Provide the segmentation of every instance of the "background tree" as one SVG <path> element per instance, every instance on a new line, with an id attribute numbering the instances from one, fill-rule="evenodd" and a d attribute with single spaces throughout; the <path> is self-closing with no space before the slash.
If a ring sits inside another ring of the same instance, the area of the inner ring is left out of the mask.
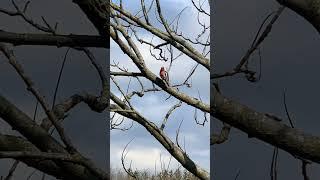
<path id="1" fill-rule="evenodd" d="M 89 22 L 95 23 L 100 19 L 104 24 L 99 23 L 98 27 L 108 25 L 109 18 L 107 8 L 107 2 L 90 1 L 56 2 L 43 1 L 39 2 L 19 1 L 1 1 L 1 5 L 0 57 L 1 63 L 0 114 L 1 120 L 0 149 L 1 159 L 8 158 L 17 160 L 13 162 L 4 160 L 1 161 L 1 179 L 24 179 L 43 178 L 47 177 L 25 166 L 26 165 L 58 179 L 108 179 L 108 148 L 106 151 L 108 128 L 106 120 L 108 116 L 106 112 L 109 104 L 109 81 L 106 74 L 106 61 L 107 55 L 106 50 L 109 46 L 107 32 L 95 28 Z M 102 49 L 87 49 L 90 47 L 94 47 Z M 91 15 L 86 18 L 86 13 Z M 91 17 L 98 14 L 101 16 Z"/>
<path id="2" fill-rule="evenodd" d="M 319 56 L 317 49 L 319 45 L 319 30 L 317 20 L 319 7 L 315 5 L 319 1 L 278 1 L 286 7 L 281 7 L 277 2 L 267 1 L 258 4 L 254 1 L 248 0 L 238 4 L 230 1 L 216 2 L 214 6 L 216 10 L 216 22 L 215 43 L 217 43 L 211 79 L 212 86 L 211 111 L 213 128 L 211 138 L 212 176 L 219 179 L 228 177 L 242 179 L 259 179 L 263 178 L 282 179 L 311 179 L 319 177 L 318 169 L 319 141 L 317 115 L 317 106 L 315 102 L 318 95 L 317 76 L 316 69 Z M 224 170 L 228 168 L 228 175 Z M 216 122 L 216 119 L 223 123 Z M 231 176 L 230 171 L 234 172 Z"/>

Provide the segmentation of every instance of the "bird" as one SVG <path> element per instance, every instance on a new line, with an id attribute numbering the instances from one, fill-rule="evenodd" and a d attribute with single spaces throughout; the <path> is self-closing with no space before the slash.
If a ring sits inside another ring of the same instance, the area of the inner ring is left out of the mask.
<path id="1" fill-rule="evenodd" d="M 161 67 L 160 70 L 159 74 L 162 80 L 163 79 L 166 83 L 168 86 L 169 84 L 169 75 L 167 71 L 166 71 L 164 67 Z"/>

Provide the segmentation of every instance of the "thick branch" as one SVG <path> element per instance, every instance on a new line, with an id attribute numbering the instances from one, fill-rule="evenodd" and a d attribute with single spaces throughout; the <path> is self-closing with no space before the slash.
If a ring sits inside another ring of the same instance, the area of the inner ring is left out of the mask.
<path id="1" fill-rule="evenodd" d="M 122 9 L 112 2 L 110 7 L 119 12 L 126 17 L 134 22 L 141 27 L 158 37 L 169 43 L 182 52 L 191 58 L 195 61 L 202 65 L 207 69 L 209 70 L 210 68 L 210 61 L 195 49 L 187 42 L 183 39 L 177 36 L 178 35 L 170 34 L 166 33 L 154 27 L 149 25 L 133 15 L 123 9 Z"/>
<path id="2" fill-rule="evenodd" d="M 229 99 L 223 96 L 216 91 L 214 95 L 211 99 L 211 115 L 216 118 L 237 128 L 247 133 L 252 137 L 255 137 L 274 146 L 278 147 L 287 152 L 295 156 L 310 160 L 314 162 L 320 163 L 320 137 L 315 136 L 307 134 L 300 130 L 292 128 L 263 113 L 258 112 L 250 108 L 239 103 Z"/>
<path id="3" fill-rule="evenodd" d="M 43 34 L 21 33 L 17 33 L 2 31 L 0 29 L 0 42 L 11 43 L 16 46 L 21 45 L 45 45 L 49 46 L 66 47 L 98 47 L 109 48 L 109 46 L 108 39 L 104 37 L 100 36 L 82 35 L 61 35 Z"/>
<path id="4" fill-rule="evenodd" d="M 109 5 L 109 1 L 103 0 L 73 0 L 73 2 L 77 4 L 86 15 L 93 25 L 94 25 L 101 36 L 108 37 L 109 39 L 109 9 L 110 9 Z"/>
<path id="5" fill-rule="evenodd" d="M 67 153 L 67 151 L 61 146 L 59 142 L 51 137 L 44 129 L 39 126 L 24 113 L 21 111 L 2 96 L 0 94 L 0 117 L 4 119 L 8 124 L 10 124 L 13 129 L 18 131 L 24 136 L 32 143 L 36 145 L 41 151 L 45 151 L 63 153 Z M 60 166 L 75 176 L 78 176 L 78 179 L 87 179 L 82 177 L 82 176 L 85 171 L 88 175 L 86 176 L 91 178 L 88 179 L 100 179 L 95 175 L 91 174 L 90 171 L 82 166 L 77 165 L 68 163 L 61 163 L 55 162 Z M 100 174 L 100 177 L 106 177 L 104 179 L 108 179 L 104 173 L 99 170 L 97 170 L 96 174 Z"/>
<path id="6" fill-rule="evenodd" d="M 9 62 L 14 68 L 26 85 L 27 86 L 27 90 L 31 92 L 36 98 L 41 105 L 49 119 L 53 124 L 57 130 L 61 138 L 61 139 L 67 147 L 67 149 L 71 151 L 72 152 L 76 152 L 76 150 L 73 145 L 70 138 L 65 133 L 64 129 L 58 121 L 55 115 L 50 109 L 44 98 L 39 91 L 34 86 L 33 82 L 29 76 L 25 73 L 21 65 L 17 62 L 14 54 L 12 49 L 8 48 L 5 44 L 1 43 L 0 44 L 0 51 L 2 51 L 7 58 Z"/>
<path id="7" fill-rule="evenodd" d="M 220 134 L 212 134 L 210 138 L 210 145 L 219 144 L 223 143 L 228 140 L 229 135 L 231 128 L 231 126 L 225 123 L 224 124 L 220 132 Z"/>
<path id="8" fill-rule="evenodd" d="M 24 151 L 39 152 L 40 150 L 33 145 L 33 144 L 26 140 L 22 138 L 14 136 L 0 134 L 0 151 Z M 52 161 L 48 160 L 42 161 L 38 161 L 27 159 L 23 159 L 25 160 L 20 160 L 29 166 L 33 167 L 42 171 L 50 175 L 54 176 L 58 178 L 75 178 L 73 175 L 65 172 L 58 166 Z M 84 173 L 83 176 L 87 176 Z"/>
<path id="9" fill-rule="evenodd" d="M 110 28 L 110 35 L 113 40 L 116 41 L 124 53 L 125 53 L 129 56 L 139 69 L 144 76 L 151 81 L 173 96 L 189 105 L 190 105 L 199 109 L 200 109 L 205 112 L 210 112 L 210 106 L 195 98 L 187 95 L 186 94 L 181 92 L 176 88 L 169 86 L 168 86 L 158 77 L 151 71 L 147 68 L 144 62 L 144 60 L 140 52 L 136 46 L 132 41 L 132 40 L 122 27 L 113 25 L 115 26 L 112 27 L 118 28 L 118 29 L 124 36 L 128 42 L 129 46 L 127 45 L 120 39 L 112 28 Z M 131 50 L 131 49 L 131 48 L 135 50 Z"/>
<path id="10" fill-rule="evenodd" d="M 58 104 L 53 108 L 53 112 L 54 112 L 56 116 L 59 121 L 63 119 L 65 117 L 65 113 L 66 113 L 77 105 L 82 102 L 87 104 L 90 108 L 92 110 L 96 112 L 102 112 L 107 108 L 109 104 L 107 102 L 107 104 L 103 102 L 99 101 L 99 98 L 93 95 L 84 92 L 80 94 L 78 94 L 72 95 L 72 96 L 66 99 L 62 102 Z M 45 129 L 47 132 L 52 126 L 52 125 L 51 121 L 47 118 L 46 118 L 42 120 L 42 122 L 41 127 Z"/>
<path id="11" fill-rule="evenodd" d="M 70 162 L 83 165 L 89 169 L 93 171 L 95 171 L 93 166 L 91 166 L 91 163 L 86 163 L 89 161 L 87 161 L 80 156 L 76 155 L 72 155 L 63 153 L 56 153 L 38 152 L 22 151 L 18 150 L 20 151 L 0 151 L 0 158 L 7 158 L 24 159 L 28 159 L 41 161 L 46 160 L 56 160 L 61 161 Z"/>
<path id="12" fill-rule="evenodd" d="M 209 173 L 200 167 L 191 160 L 186 153 L 171 141 L 163 132 L 160 128 L 159 128 L 153 123 L 144 118 L 144 117 L 137 112 L 131 112 L 119 111 L 118 113 L 137 122 L 146 128 L 146 130 L 164 146 L 167 150 L 176 160 L 180 162 L 183 167 L 184 167 L 190 172 L 201 179 L 204 179 L 209 180 Z M 110 98 L 118 105 L 113 106 L 117 109 L 132 110 L 126 104 L 111 93 L 110 94 Z"/>
<path id="13" fill-rule="evenodd" d="M 117 76 L 130 76 L 134 77 L 143 76 L 141 77 L 145 76 L 141 73 L 137 72 L 110 72 L 110 75 Z"/>
<path id="14" fill-rule="evenodd" d="M 303 17 L 311 23 L 318 32 L 319 34 L 320 32 L 320 0 L 278 0 L 276 1 L 285 6 L 286 6 L 294 11 Z"/>

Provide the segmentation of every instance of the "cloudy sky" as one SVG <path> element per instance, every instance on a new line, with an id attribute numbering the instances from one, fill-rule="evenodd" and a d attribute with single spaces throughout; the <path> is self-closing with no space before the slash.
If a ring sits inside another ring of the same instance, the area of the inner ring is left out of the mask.
<path id="1" fill-rule="evenodd" d="M 260 82 L 255 84 L 249 83 L 240 76 L 221 80 L 220 84 L 224 94 L 260 111 L 272 113 L 285 118 L 285 113 L 282 101 L 282 90 L 286 88 L 288 106 L 296 126 L 306 132 L 319 136 L 318 104 L 320 87 L 317 83 L 319 79 L 319 62 L 320 54 L 318 50 L 320 46 L 319 35 L 313 27 L 302 18 L 291 11 L 286 9 L 261 48 L 263 57 L 262 78 Z M 196 126 L 192 117 L 194 109 L 184 106 L 175 112 L 168 121 L 165 131 L 173 140 L 178 124 L 183 120 L 180 137 L 182 142 L 184 136 L 187 151 L 193 160 L 206 169 L 212 168 L 212 177 L 219 179 L 232 179 L 240 169 L 240 175 L 238 179 L 269 179 L 269 171 L 273 147 L 255 139 L 248 139 L 247 135 L 233 128 L 228 143 L 211 148 L 211 167 L 209 161 L 209 133 L 208 124 L 204 127 Z M 239 2 L 227 0 L 215 2 L 211 22 L 214 31 L 212 42 L 215 50 L 212 58 L 219 73 L 230 69 L 238 62 L 249 46 L 260 24 L 266 15 L 276 9 L 279 5 L 274 1 L 264 1 L 246 0 Z M 82 105 L 72 111 L 65 125 L 68 132 L 76 144 L 80 151 L 92 158 L 102 168 L 107 167 L 108 142 L 107 135 L 106 114 L 99 114 L 91 112 L 86 106 Z M 159 163 L 161 154 L 162 159 L 166 160 L 170 157 L 157 141 L 138 124 L 134 124 L 133 128 L 125 132 L 113 130 L 111 134 L 111 163 L 113 167 L 119 167 L 120 155 L 124 147 L 134 136 L 136 137 L 129 146 L 128 161 L 132 160 L 134 169 L 154 168 L 154 163 Z M 65 48 L 30 46 L 15 47 L 18 59 L 33 78 L 37 85 L 50 102 L 60 65 L 65 52 Z M 79 34 L 98 34 L 80 10 L 70 1 L 59 0 L 55 1 L 43 0 L 34 0 L 30 5 L 29 13 L 37 22 L 41 22 L 41 16 L 45 16 L 51 23 L 59 22 L 60 31 L 66 34 L 72 33 Z M 84 90 L 94 93 L 99 93 L 100 84 L 94 71 L 83 54 L 71 50 L 67 63 L 58 97 L 58 102 L 75 93 Z M 0 93 L 6 97 L 31 116 L 35 102 L 34 98 L 26 91 L 24 85 L 4 57 L 0 55 Z M 166 101 L 167 93 L 151 93 L 145 95 L 142 99 L 138 98 L 133 99 L 133 103 L 141 113 L 155 123 L 159 124 L 167 111 L 175 102 L 172 98 Z M 280 151 L 278 175 L 280 179 L 301 179 L 300 163 L 285 152 Z M 181 89 L 187 93 L 196 97 L 199 89 L 202 98 L 205 102 L 209 102 L 209 76 L 207 71 L 199 68 L 192 80 L 193 89 Z M 17 32 L 37 32 L 33 28 L 25 24 L 17 18 L 0 15 L 0 29 Z M 185 57 L 181 57 L 172 68 L 171 82 L 176 83 L 181 81 L 194 63 Z M 173 1 L 163 1 L 163 11 L 167 17 L 172 17 L 183 8 L 188 5 L 185 0 Z M 183 31 L 191 36 L 197 29 L 192 21 L 194 14 L 189 8 L 184 13 L 181 23 Z M 111 59 L 121 63 L 133 71 L 137 70 L 117 48 L 116 44 L 111 42 Z M 169 65 L 162 62 L 157 62 L 148 55 L 148 51 L 142 51 L 148 66 L 157 75 L 160 67 Z M 319 165 L 313 164 L 308 168 L 311 179 L 320 179 Z M 101 63 L 105 63 L 109 52 L 104 49 L 95 49 L 94 52 Z M 0 175 L 6 175 L 12 161 L 0 160 Z M 16 174 L 16 178 L 23 177 L 32 170 L 21 165 Z M 0 128 L 2 133 L 13 133 L 6 124 L 0 121 Z M 11 8 L 10 1 L 2 0 L 0 6 Z M 211 127 L 218 129 L 220 122 L 214 119 Z M 128 80 L 117 78 L 122 86 L 126 87 Z M 141 33 L 141 37 L 152 38 L 147 34 Z M 139 88 L 138 84 L 132 83 L 131 88 Z M 131 4 L 130 9 L 135 10 L 138 6 Z M 34 176 L 40 178 L 42 174 L 38 173 Z M 149 159 L 141 162 L 141 158 Z M 44 117 L 43 112 L 38 118 Z M 130 124 L 129 119 L 125 122 Z"/>
<path id="2" fill-rule="evenodd" d="M 271 33 L 261 47 L 262 59 L 262 79 L 257 83 L 249 83 L 241 75 L 231 78 L 220 79 L 221 90 L 225 96 L 232 98 L 261 112 L 272 113 L 286 120 L 282 92 L 286 89 L 288 107 L 292 118 L 296 127 L 314 135 L 320 136 L 319 105 L 319 81 L 320 37 L 317 31 L 307 22 L 289 9 L 287 8 L 275 24 Z M 212 41 L 215 48 L 213 59 L 217 73 L 232 69 L 245 53 L 264 18 L 280 6 L 274 1 L 266 0 L 262 1 L 250 0 L 238 1 L 227 0 L 223 1 L 215 1 L 212 22 L 214 28 Z M 238 180 L 257 179 L 270 179 L 269 173 L 273 147 L 254 138 L 248 139 L 247 135 L 236 129 L 232 129 L 229 141 L 211 148 L 211 176 L 216 179 L 233 179 L 240 169 Z M 283 151 L 279 151 L 279 158 L 278 171 L 279 179 L 290 179 L 294 180 L 303 179 L 301 172 L 301 163 Z M 320 179 L 320 165 L 313 164 L 308 168 L 310 179 Z M 253 64 L 252 68 L 256 68 L 258 58 L 256 54 L 251 60 Z M 212 124 L 216 131 L 220 125 L 219 121 L 213 119 Z"/>
<path id="3" fill-rule="evenodd" d="M 121 168 L 121 154 L 126 144 L 134 137 L 133 141 L 129 146 L 127 158 L 127 166 L 131 160 L 133 169 L 147 169 L 153 172 L 156 163 L 158 171 L 160 168 L 160 156 L 162 161 L 168 163 L 170 158 L 170 155 L 155 138 L 150 135 L 141 125 L 134 123 L 133 127 L 128 131 L 124 132 L 116 130 L 111 130 L 111 166 L 114 168 Z M 183 121 L 180 131 L 180 144 L 185 143 L 185 147 L 191 158 L 198 164 L 209 171 L 210 165 L 209 158 L 210 154 L 209 147 L 209 125 L 207 122 L 204 128 L 196 124 L 193 118 L 194 110 L 195 109 L 183 104 L 181 108 L 177 109 L 170 117 L 164 131 L 174 142 L 177 128 L 182 119 Z M 160 92 L 154 93 L 146 93 L 142 98 L 136 97 L 131 100 L 137 110 L 151 121 L 160 126 L 163 119 L 168 110 L 179 101 L 173 98 L 166 100 L 169 94 Z M 180 23 L 181 25 L 180 30 L 186 35 L 193 37 L 201 30 L 197 24 L 196 13 L 192 7 L 191 1 L 173 1 L 165 0 L 161 2 L 163 15 L 171 21 L 183 8 L 187 7 L 182 16 Z M 192 88 L 181 88 L 180 90 L 194 97 L 198 97 L 198 90 L 204 103 L 209 103 L 209 73 L 205 68 L 199 67 L 191 79 L 192 84 Z M 186 56 L 181 56 L 173 65 L 170 71 L 170 84 L 177 84 L 183 82 L 192 68 L 196 63 Z M 119 65 L 127 68 L 131 71 L 138 72 L 138 70 L 133 63 L 125 54 L 123 54 L 115 42 L 111 40 L 111 47 L 110 62 L 119 62 Z M 170 62 L 157 61 L 150 55 L 148 46 L 137 44 L 144 58 L 148 68 L 154 73 L 158 75 L 161 66 L 168 67 Z M 140 8 L 139 3 L 132 1 L 124 1 L 124 6 L 134 12 Z M 125 90 L 130 78 L 125 78 L 115 77 Z M 152 35 L 145 32 L 139 32 L 139 36 L 146 40 L 151 40 Z M 130 86 L 131 90 L 139 90 L 140 86 L 136 81 L 132 80 Z M 176 161 L 172 159 L 170 167 L 174 169 L 178 167 Z M 204 121 L 203 114 L 200 110 L 198 113 L 198 121 Z M 111 91 L 120 96 L 115 86 L 111 83 Z M 144 79 L 142 80 L 148 89 L 152 87 L 151 83 Z M 126 120 L 123 126 L 125 127 L 130 126 L 131 120 Z M 152 9 L 151 15 L 153 24 L 157 22 L 152 15 L 154 13 Z M 203 19 L 209 26 L 209 18 Z M 161 42 L 155 38 L 153 42 Z M 116 71 L 115 67 L 110 70 Z M 146 1 L 148 4 L 152 1 Z"/>

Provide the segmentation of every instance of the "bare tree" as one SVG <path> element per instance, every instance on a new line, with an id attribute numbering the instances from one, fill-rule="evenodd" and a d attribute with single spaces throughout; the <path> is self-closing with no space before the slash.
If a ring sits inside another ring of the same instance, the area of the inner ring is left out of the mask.
<path id="1" fill-rule="evenodd" d="M 111 88 L 110 95 L 111 103 L 110 108 L 111 112 L 111 128 L 114 129 L 128 130 L 133 125 L 124 123 L 129 119 L 137 123 L 143 127 L 151 134 L 151 138 L 155 138 L 184 168 L 200 179 L 209 179 L 209 174 L 204 168 L 199 166 L 188 154 L 187 151 L 179 141 L 179 135 L 181 124 L 177 127 L 176 138 L 172 140 L 166 131 L 167 126 L 172 121 L 180 121 L 177 119 L 173 119 L 172 116 L 178 109 L 186 106 L 194 108 L 194 125 L 207 126 L 207 114 L 210 110 L 208 99 L 202 100 L 201 93 L 192 95 L 188 89 L 197 89 L 197 86 L 193 86 L 192 79 L 199 71 L 203 71 L 207 72 L 209 78 L 210 62 L 209 58 L 210 52 L 210 25 L 208 21 L 210 16 L 210 8 L 209 1 L 204 0 L 190 1 L 189 6 L 183 7 L 178 7 L 182 10 L 172 17 L 169 18 L 163 5 L 164 2 L 157 0 L 146 1 L 142 0 L 137 8 L 128 8 L 133 4 L 123 1 L 112 1 L 110 5 L 111 9 L 110 14 L 110 36 L 112 40 L 121 50 L 126 56 L 121 56 L 117 54 L 116 59 L 111 59 Z M 139 111 L 137 102 L 144 102 L 144 97 L 151 93 L 155 93 L 166 96 L 165 103 L 172 104 L 160 124 L 155 123 L 162 117 L 155 119 L 149 118 L 143 110 Z M 192 13 L 196 14 L 194 20 L 197 32 L 190 34 L 182 26 L 181 22 L 184 17 L 183 13 Z M 176 81 L 177 72 L 173 70 L 180 60 L 181 64 L 190 62 L 193 64 L 186 69 L 179 69 L 179 71 L 184 71 L 184 79 L 180 82 Z M 126 167 L 124 161 L 126 152 L 122 155 L 123 166 L 127 173 L 136 178 L 136 176 L 132 171 L 132 167 Z M 182 55 L 188 59 L 181 59 Z M 160 68 L 164 63 L 166 67 Z M 129 61 L 124 59 L 129 57 Z M 159 70 L 162 71 L 158 76 Z"/>
<path id="2" fill-rule="evenodd" d="M 11 65 L 11 69 L 21 81 L 25 89 L 21 89 L 21 92 L 29 92 L 37 102 L 32 119 L 24 109 L 19 108 L 19 104 L 9 101 L 10 97 L 0 94 L 0 119 L 10 125 L 13 131 L 10 135 L 0 131 L 0 159 L 8 158 L 16 160 L 13 164 L 8 175 L 4 179 L 11 179 L 15 170 L 20 162 L 59 179 L 109 179 L 109 171 L 101 169 L 97 164 L 90 159 L 86 157 L 80 152 L 63 125 L 68 113 L 83 103 L 92 111 L 98 113 L 105 112 L 109 106 L 109 82 L 106 72 L 107 67 L 102 67 L 101 61 L 97 59 L 88 47 L 109 48 L 108 32 L 109 13 L 108 9 L 110 3 L 103 1 L 74 1 L 74 6 L 78 5 L 96 27 L 99 33 L 98 35 L 82 35 L 70 34 L 68 35 L 61 33 L 57 23 L 52 25 L 43 15 L 40 19 L 43 21 L 38 21 L 29 16 L 29 7 L 33 5 L 31 1 L 19 2 L 14 0 L 8 1 L 12 5 L 0 8 L 1 16 L 7 16 L 13 19 L 18 17 L 26 25 L 32 28 L 35 33 L 21 32 L 17 29 L 12 32 L 4 30 L 0 31 L 0 41 L 1 61 Z M 16 51 L 17 46 L 32 45 L 63 47 L 69 48 L 66 52 L 52 98 L 45 97 L 39 85 L 34 81 L 34 77 L 30 74 L 21 58 Z M 69 97 L 59 101 L 57 96 L 61 78 L 63 78 L 63 70 L 70 48 L 72 48 L 87 57 L 90 66 L 94 68 L 96 79 L 99 79 L 101 85 L 99 94 L 83 91 L 80 93 L 76 90 Z M 37 114 L 43 111 L 46 116 L 39 121 Z M 32 174 L 26 174 L 27 179 L 31 178 Z M 48 99 L 53 99 L 53 102 L 49 104 Z M 55 130 L 58 135 L 58 137 L 53 133 Z M 104 130 L 108 131 L 107 125 Z"/>
<path id="3" fill-rule="evenodd" d="M 218 84 L 223 79 L 228 79 L 236 76 L 244 78 L 250 82 L 258 83 L 261 78 L 261 55 L 260 48 L 264 41 L 272 31 L 272 29 L 284 10 L 290 11 L 291 10 L 305 18 L 319 33 L 319 1 L 315 0 L 307 1 L 292 1 L 276 1 L 280 3 L 279 8 L 267 16 L 260 27 L 248 49 L 237 64 L 233 65 L 228 71 L 220 72 L 213 63 L 213 69 L 210 76 L 211 82 L 211 90 L 212 94 L 210 103 L 211 107 L 211 115 L 214 119 L 218 119 L 223 124 L 220 132 L 212 132 L 210 142 L 212 146 L 226 142 L 228 139 L 231 128 L 236 128 L 248 134 L 248 138 L 256 138 L 275 147 L 271 168 L 272 170 L 271 179 L 276 179 L 277 170 L 277 165 L 276 160 L 278 155 L 278 149 L 284 150 L 302 162 L 302 172 L 304 179 L 308 179 L 306 168 L 307 164 L 311 162 L 319 163 L 319 148 L 320 138 L 305 132 L 297 128 L 294 124 L 287 108 L 285 92 L 283 101 L 285 109 L 286 117 L 281 118 L 272 114 L 260 112 L 252 107 L 249 107 L 243 104 L 225 96 L 223 91 Z M 258 65 L 258 71 L 252 69 L 250 58 L 256 54 L 260 62 Z M 284 119 L 289 119 L 289 126 L 285 123 Z M 215 62 L 219 61 L 216 58 Z"/>
<path id="4" fill-rule="evenodd" d="M 176 142 L 168 137 L 164 130 L 171 115 L 180 106 L 187 105 L 195 108 L 195 124 L 204 126 L 207 121 L 207 115 L 210 111 L 209 104 L 201 100 L 201 93 L 194 96 L 184 93 L 183 88 L 192 88 L 191 78 L 201 66 L 209 74 L 210 64 L 209 58 L 210 50 L 210 24 L 204 23 L 203 18 L 208 18 L 210 14 L 208 1 L 191 1 L 191 8 L 197 12 L 195 19 L 199 28 L 199 32 L 191 37 L 179 28 L 180 19 L 185 10 L 184 8 L 174 19 L 169 20 L 163 12 L 161 2 L 157 0 L 146 2 L 142 0 L 138 12 L 133 12 L 125 8 L 121 1 L 117 3 L 100 0 L 74 0 L 73 3 L 79 7 L 98 32 L 98 35 L 83 35 L 60 33 L 58 23 L 52 25 L 44 16 L 39 21 L 28 15 L 28 10 L 33 2 L 27 1 L 22 3 L 12 0 L 10 8 L 0 8 L 1 15 L 8 16 L 22 20 L 25 24 L 33 28 L 34 33 L 0 30 L 0 49 L 2 56 L 13 68 L 24 84 L 29 93 L 33 95 L 37 102 L 35 110 L 42 109 L 46 117 L 39 122 L 35 121 L 36 113 L 31 117 L 2 94 L 0 98 L 0 117 L 12 127 L 19 135 L 0 134 L 0 157 L 15 159 L 6 179 L 11 178 L 20 161 L 49 175 L 64 179 L 109 179 L 108 172 L 98 168 L 94 162 L 86 157 L 80 152 L 63 125 L 67 113 L 82 103 L 86 104 L 92 111 L 99 113 L 104 112 L 109 108 L 111 112 L 117 113 L 138 123 L 144 128 L 186 169 L 201 179 L 209 179 L 209 173 L 193 161 L 189 156 L 183 146 L 179 144 L 179 135 L 180 125 L 177 129 Z M 88 92 L 76 93 L 56 104 L 56 97 L 66 58 L 69 50 L 66 53 L 53 96 L 53 103 L 49 105 L 48 98 L 44 96 L 30 74 L 28 74 L 16 51 L 16 46 L 34 45 L 71 48 L 84 54 L 94 68 L 101 85 L 100 94 L 92 94 Z M 147 67 L 137 43 L 141 43 L 149 46 L 149 51 L 155 61 L 167 61 L 171 63 L 166 70 L 173 78 L 174 73 L 170 71 L 171 67 L 180 56 L 187 56 L 194 64 L 189 73 L 186 73 L 184 81 L 177 84 L 164 81 Z M 168 111 L 161 124 L 157 125 L 136 110 L 131 100 L 135 96 L 142 96 L 149 92 L 162 92 L 168 95 L 168 99 L 175 99 L 176 103 Z M 108 41 L 109 36 L 134 63 L 139 72 L 130 72 L 120 64 L 111 63 L 118 71 L 111 71 L 111 80 L 118 90 L 120 96 L 114 92 L 109 92 L 109 79 L 106 72 L 108 68 L 102 66 L 95 56 L 88 47 L 109 48 Z M 116 82 L 119 76 L 134 78 L 137 84 L 141 85 L 141 90 L 124 90 L 122 84 Z M 148 31 L 154 38 L 154 42 L 139 37 L 139 31 Z M 121 123 L 113 115 L 110 124 L 112 129 L 121 128 Z M 52 135 L 51 129 L 56 129 L 58 138 Z M 200 121 L 198 115 L 200 111 L 204 120 Z M 109 107 L 109 96 L 112 101 Z M 146 86 L 148 82 L 152 87 Z"/>

